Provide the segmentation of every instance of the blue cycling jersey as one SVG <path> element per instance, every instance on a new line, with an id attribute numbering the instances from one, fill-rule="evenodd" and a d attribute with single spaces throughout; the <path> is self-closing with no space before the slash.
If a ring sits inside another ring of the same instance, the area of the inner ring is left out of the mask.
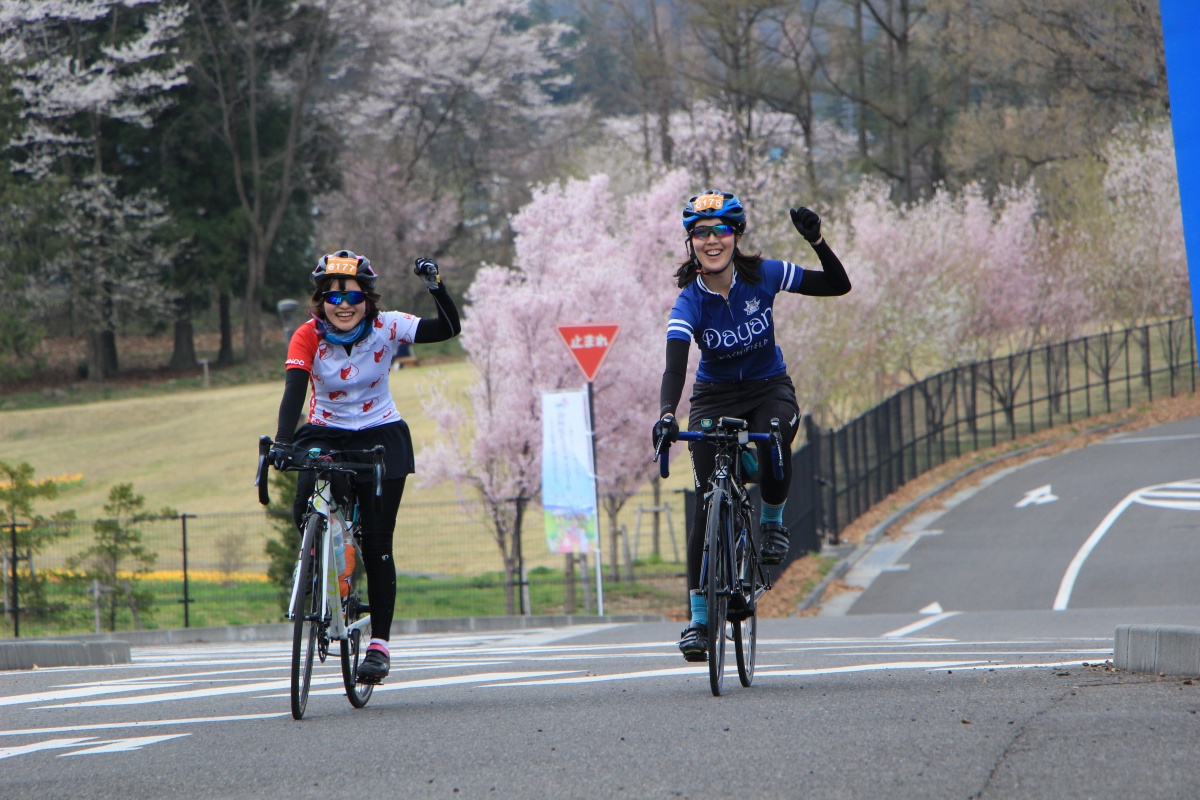
<path id="1" fill-rule="evenodd" d="M 667 339 L 695 340 L 702 353 L 695 379 L 699 382 L 733 382 L 763 379 L 785 374 L 786 368 L 781 352 L 775 342 L 773 312 L 773 300 L 780 291 L 798 292 L 804 269 L 786 261 L 763 260 L 760 267 L 761 280 L 757 285 L 739 281 L 735 272 L 727 299 L 708 289 L 699 278 L 682 290 L 673 307 L 667 327 Z"/>

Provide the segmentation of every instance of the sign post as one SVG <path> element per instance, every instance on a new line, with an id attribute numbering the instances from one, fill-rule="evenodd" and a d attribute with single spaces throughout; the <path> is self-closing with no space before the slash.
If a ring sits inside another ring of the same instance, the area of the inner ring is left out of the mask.
<path id="1" fill-rule="evenodd" d="M 596 477 L 596 448 L 595 439 L 593 380 L 608 354 L 619 331 L 619 325 L 615 323 L 587 323 L 574 325 L 566 324 L 557 326 L 558 333 L 584 375 L 586 381 L 588 434 L 591 440 L 591 471 L 596 531 L 595 576 L 597 591 L 597 608 L 599 617 L 604 615 L 602 584 L 602 563 L 598 492 Z"/>

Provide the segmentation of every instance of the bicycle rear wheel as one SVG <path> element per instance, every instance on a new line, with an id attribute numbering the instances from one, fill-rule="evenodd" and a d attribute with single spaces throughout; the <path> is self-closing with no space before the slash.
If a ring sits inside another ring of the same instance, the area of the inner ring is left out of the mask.
<path id="1" fill-rule="evenodd" d="M 324 518 L 313 512 L 309 517 L 302 540 L 300 568 L 297 575 L 299 584 L 293 609 L 293 640 L 290 681 L 290 696 L 292 717 L 297 720 L 303 717 L 311 683 L 313 665 L 316 647 L 322 634 L 322 625 L 324 598 L 321 591 L 321 563 L 320 544 L 324 529 Z"/>
<path id="2" fill-rule="evenodd" d="M 710 495 L 706 533 L 708 550 L 707 556 L 706 592 L 708 623 L 710 688 L 714 696 L 722 695 L 725 657 L 726 625 L 728 610 L 728 556 L 727 545 L 732 535 L 728 496 L 723 489 L 717 488 Z"/>
<path id="3" fill-rule="evenodd" d="M 740 682 L 745 687 L 750 687 L 753 681 L 756 653 L 756 639 L 757 627 L 756 604 L 760 586 L 757 553 L 747 532 L 746 540 L 739 556 L 736 573 L 739 580 L 739 589 L 743 598 L 744 608 L 749 611 L 731 625 Z"/>

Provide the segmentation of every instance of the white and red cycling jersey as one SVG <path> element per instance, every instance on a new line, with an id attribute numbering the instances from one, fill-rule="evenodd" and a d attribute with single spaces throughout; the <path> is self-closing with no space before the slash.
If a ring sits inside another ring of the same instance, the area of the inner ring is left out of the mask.
<path id="1" fill-rule="evenodd" d="M 380 313 L 375 319 L 371 331 L 348 351 L 344 345 L 327 342 L 318 332 L 316 320 L 310 320 L 295 331 L 289 345 L 286 368 L 300 368 L 310 372 L 310 395 L 308 423 L 350 430 L 360 430 L 398 421 L 400 416 L 392 398 L 387 380 L 393 356 L 399 345 L 413 342 L 420 318 L 406 313 L 392 311 Z"/>

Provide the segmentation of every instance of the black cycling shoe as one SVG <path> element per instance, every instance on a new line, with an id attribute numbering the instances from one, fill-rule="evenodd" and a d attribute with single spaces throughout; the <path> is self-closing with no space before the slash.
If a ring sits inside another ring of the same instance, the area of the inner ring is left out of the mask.
<path id="1" fill-rule="evenodd" d="M 678 646 L 686 661 L 693 662 L 707 662 L 708 638 L 707 625 L 698 626 L 694 624 L 683 630 Z"/>
<path id="2" fill-rule="evenodd" d="M 781 523 L 771 522 L 766 522 L 761 525 L 762 540 L 761 561 L 764 565 L 777 565 L 783 562 L 788 553 L 789 547 L 789 536 L 788 531 Z"/>
<path id="3" fill-rule="evenodd" d="M 378 648 L 369 648 L 358 667 L 357 674 L 357 682 L 365 684 L 380 684 L 390 671 L 390 657 Z"/>

